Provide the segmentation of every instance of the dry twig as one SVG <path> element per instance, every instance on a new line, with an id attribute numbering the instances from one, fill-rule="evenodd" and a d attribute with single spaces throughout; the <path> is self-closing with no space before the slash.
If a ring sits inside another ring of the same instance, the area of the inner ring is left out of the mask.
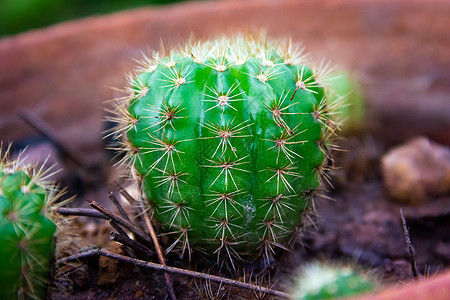
<path id="1" fill-rule="evenodd" d="M 59 259 L 54 263 L 59 264 L 63 264 L 89 257 L 101 255 L 136 265 L 139 268 L 156 269 L 164 272 L 169 294 L 172 299 L 176 299 L 173 289 L 173 285 L 169 273 L 188 276 L 216 282 L 254 291 L 268 294 L 284 298 L 290 298 L 289 294 L 269 288 L 222 277 L 199 272 L 167 266 L 165 263 L 163 253 L 159 244 L 156 233 L 150 219 L 146 213 L 142 203 L 139 203 L 139 208 L 149 231 L 159 259 L 160 264 L 137 259 L 132 257 L 117 254 L 109 252 L 103 249 L 96 249 Z M 111 239 L 121 243 L 132 250 L 136 250 L 145 254 L 151 255 L 151 251 L 149 248 L 135 240 L 130 239 L 120 226 L 132 232 L 138 237 L 150 244 L 151 242 L 148 236 L 141 230 L 130 222 L 108 210 L 94 201 L 88 201 L 89 205 L 96 209 L 70 208 L 60 208 L 57 210 L 60 214 L 68 216 L 72 215 L 81 216 L 85 216 L 110 220 L 113 227 L 117 229 L 120 233 L 112 232 L 110 235 Z M 139 202 L 133 199 L 119 184 L 115 183 L 115 186 L 119 188 L 120 194 L 133 204 Z"/>
<path id="2" fill-rule="evenodd" d="M 142 200 L 137 203 L 139 204 L 140 212 L 143 216 L 146 225 L 155 246 L 156 251 L 160 264 L 165 266 L 166 265 L 163 253 L 153 226 L 147 214 L 143 205 Z M 175 300 L 176 298 L 173 289 L 173 282 L 168 273 L 164 273 L 166 283 L 171 299 Z M 118 189 L 121 195 L 125 198 L 132 203 L 133 201 L 136 202 L 131 195 L 116 182 L 113 183 Z"/>
<path id="3" fill-rule="evenodd" d="M 143 255 L 144 253 L 147 259 L 151 256 L 152 252 L 150 249 L 138 242 L 132 239 L 131 239 L 126 235 L 114 232 L 111 232 L 110 235 L 111 240 L 113 240 L 122 244 L 128 247 L 138 251 L 142 253 Z"/>
<path id="4" fill-rule="evenodd" d="M 61 207 L 63 208 L 58 208 L 57 207 L 56 212 L 64 216 L 82 216 L 91 217 L 95 218 L 108 220 L 110 218 L 101 213 L 96 210 L 87 208 L 65 208 Z"/>
<path id="5" fill-rule="evenodd" d="M 135 245 L 134 242 L 143 246 L 143 245 L 136 241 L 130 239 L 120 226 L 134 233 L 138 237 L 148 243 L 149 245 L 153 243 L 157 252 L 160 263 L 165 265 L 164 257 L 162 256 L 162 252 L 153 227 L 152 225 L 149 229 L 151 233 L 153 230 L 152 240 L 149 239 L 148 235 L 137 227 L 127 220 L 113 213 L 94 201 L 88 201 L 90 206 L 95 209 L 71 208 L 61 208 L 56 211 L 63 215 L 69 215 L 86 216 L 103 219 L 111 220 L 111 224 L 119 233 L 124 239 L 122 239 L 123 244 L 133 249 L 141 251 L 143 248 Z M 165 278 L 169 294 L 172 300 L 177 300 L 173 289 L 173 283 L 169 274 L 165 273 Z M 147 250 L 143 252 L 150 256 L 152 255 L 151 250 L 144 246 Z M 127 197 L 133 199 L 128 193 L 126 193 Z M 131 246 L 132 242 L 135 247 Z M 125 241 L 125 237 L 129 238 Z M 147 220 L 150 221 L 147 215 Z M 117 202 L 119 206 L 121 205 Z M 128 244 L 124 243 L 128 242 Z"/>
<path id="6" fill-rule="evenodd" d="M 25 109 L 18 109 L 17 112 L 18 116 L 37 131 L 58 149 L 62 155 L 70 159 L 77 165 L 86 170 L 88 169 L 87 165 L 79 155 L 73 151 L 66 146 L 58 137 L 56 131 L 37 115 L 30 111 Z"/>
<path id="7" fill-rule="evenodd" d="M 86 257 L 91 257 L 97 255 L 101 255 L 142 267 L 152 269 L 158 270 L 170 273 L 203 279 L 234 286 L 234 287 L 238 287 L 264 293 L 284 298 L 289 298 L 292 296 L 283 292 L 260 286 L 231 279 L 208 274 L 189 270 L 172 267 L 136 259 L 121 255 L 109 252 L 103 249 L 96 249 L 60 259 L 55 262 L 57 264 L 63 264 L 79 260 Z"/>
<path id="8" fill-rule="evenodd" d="M 402 208 L 400 208 L 400 212 L 403 229 L 404 234 L 409 253 L 410 259 L 411 268 L 413 276 L 413 277 L 416 281 L 419 277 L 416 264 L 415 251 L 412 243 L 410 237 L 409 229 L 407 227 L 406 220 Z"/>
<path id="9" fill-rule="evenodd" d="M 150 244 L 152 243 L 152 242 L 146 234 L 141 230 L 140 229 L 123 218 L 115 214 L 102 206 L 98 203 L 94 201 L 90 200 L 88 200 L 89 205 L 103 214 L 121 226 L 128 230 L 132 232 Z"/>
<path id="10" fill-rule="evenodd" d="M 131 222 L 127 214 L 117 199 L 111 191 L 108 195 L 110 200 L 111 200 L 116 207 L 122 217 L 126 219 L 127 221 Z"/>

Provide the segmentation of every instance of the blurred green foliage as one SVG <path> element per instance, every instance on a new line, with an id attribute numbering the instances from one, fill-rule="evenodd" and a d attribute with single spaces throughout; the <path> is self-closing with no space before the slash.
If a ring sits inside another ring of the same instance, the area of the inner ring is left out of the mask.
<path id="1" fill-rule="evenodd" d="M 42 27 L 67 20 L 97 14 L 104 14 L 125 9 L 148 5 L 161 5 L 181 1 L 183 0 L 0 0 L 0 36 L 10 35 L 31 29 Z"/>

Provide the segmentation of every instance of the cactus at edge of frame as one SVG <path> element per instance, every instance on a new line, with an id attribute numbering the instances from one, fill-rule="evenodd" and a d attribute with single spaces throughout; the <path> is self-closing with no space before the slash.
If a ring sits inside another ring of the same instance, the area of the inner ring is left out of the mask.
<path id="1" fill-rule="evenodd" d="M 45 168 L 45 162 L 42 167 L 28 165 L 24 161 L 23 153 L 20 154 L 16 160 L 9 160 L 11 143 L 4 152 L 0 145 L 0 267 L 0 299 L 41 299 L 45 297 L 47 279 L 50 273 L 50 263 L 54 252 L 53 237 L 57 228 L 51 216 L 51 207 L 61 194 L 47 179 L 55 172 L 53 167 Z"/>
<path id="2" fill-rule="evenodd" d="M 359 269 L 355 266 L 332 264 L 328 263 L 316 262 L 304 267 L 292 290 L 293 300 L 314 300 L 337 299 L 355 296 L 375 291 L 378 285 L 377 279 L 372 275 Z"/>
<path id="3" fill-rule="evenodd" d="M 270 263 L 277 248 L 286 248 L 286 243 L 306 221 L 312 206 L 312 195 L 319 187 L 331 165 L 330 142 L 339 126 L 333 117 L 335 108 L 339 103 L 330 104 L 324 82 L 326 70 L 309 66 L 305 55 L 289 41 L 272 42 L 262 37 L 247 37 L 240 35 L 202 42 L 188 42 L 184 47 L 144 58 L 136 74 L 129 76 L 129 85 L 124 89 L 129 95 L 116 101 L 115 114 L 109 119 L 120 124 L 109 133 L 120 141 L 116 149 L 127 152 L 122 161 L 129 165 L 153 209 L 154 217 L 161 225 L 164 232 L 174 237 L 168 251 L 179 248 L 181 254 L 190 253 L 195 248 L 215 258 L 220 265 L 226 256 L 234 268 L 233 261 L 263 256 L 266 263 Z"/>

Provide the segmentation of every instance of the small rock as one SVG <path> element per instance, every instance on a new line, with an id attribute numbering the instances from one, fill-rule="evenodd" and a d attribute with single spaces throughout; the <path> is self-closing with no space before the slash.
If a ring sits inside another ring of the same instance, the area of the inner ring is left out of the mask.
<path id="1" fill-rule="evenodd" d="M 104 287 L 108 287 L 118 283 L 130 273 L 133 267 L 129 264 L 126 264 L 115 259 L 110 258 L 102 256 L 100 256 L 99 262 L 99 266 L 98 277 L 97 282 L 98 286 Z M 121 245 L 115 242 L 111 242 L 106 249 L 108 251 L 116 254 L 125 255 Z"/>
<path id="2" fill-rule="evenodd" d="M 382 157 L 381 164 L 385 187 L 388 194 L 391 198 L 399 202 L 407 204 L 417 204 L 422 203 L 431 196 L 446 193 L 450 191 L 450 149 L 430 141 L 424 137 L 419 137 L 409 142 L 393 149 Z"/>

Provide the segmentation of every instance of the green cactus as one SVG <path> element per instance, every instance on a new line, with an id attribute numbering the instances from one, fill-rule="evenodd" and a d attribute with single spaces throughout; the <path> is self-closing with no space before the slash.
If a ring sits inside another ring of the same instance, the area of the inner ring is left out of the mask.
<path id="1" fill-rule="evenodd" d="M 337 111 L 341 120 L 340 129 L 345 134 L 353 134 L 361 132 L 364 128 L 365 122 L 365 107 L 366 105 L 362 90 L 358 83 L 350 73 L 345 71 L 339 71 L 331 75 L 327 82 L 329 86 L 333 91 L 333 93 L 330 97 L 329 103 L 339 102 L 339 107 Z"/>
<path id="2" fill-rule="evenodd" d="M 21 155 L 17 160 L 9 161 L 8 157 L 10 145 L 3 154 L 0 145 L 0 267 L 0 299 L 39 299 L 44 298 L 46 292 L 45 285 L 50 269 L 50 261 L 54 252 L 53 243 L 53 237 L 56 227 L 50 216 L 50 206 L 60 195 L 56 190 L 47 180 L 53 173 L 53 168 L 35 167 L 26 166 Z"/>
<path id="3" fill-rule="evenodd" d="M 377 282 L 375 278 L 361 271 L 356 270 L 355 267 L 347 266 L 343 266 L 321 263 L 316 262 L 305 267 L 297 281 L 293 293 L 293 300 L 315 300 L 336 299 L 355 296 L 373 291 L 377 288 Z"/>
<path id="4" fill-rule="evenodd" d="M 121 141 L 119 149 L 127 152 L 123 160 L 128 163 L 153 209 L 155 219 L 161 223 L 164 231 L 175 238 L 168 251 L 179 248 L 182 254 L 196 248 L 207 254 L 216 256 L 219 264 L 222 256 L 228 257 L 234 267 L 233 260 L 263 255 L 267 264 L 277 248 L 284 248 L 287 241 L 305 220 L 304 216 L 311 206 L 311 194 L 318 188 L 328 164 L 328 138 L 334 134 L 336 124 L 332 118 L 332 106 L 327 105 L 327 93 L 320 81 L 320 75 L 326 71 L 306 66 L 305 57 L 288 42 L 274 43 L 261 38 L 239 36 L 204 42 L 190 43 L 180 50 L 170 50 L 166 56 L 156 54 L 151 58 L 144 58 L 138 74 L 129 76 L 128 96 L 117 101 L 116 115 L 110 118 L 120 124 L 112 134 Z"/>

